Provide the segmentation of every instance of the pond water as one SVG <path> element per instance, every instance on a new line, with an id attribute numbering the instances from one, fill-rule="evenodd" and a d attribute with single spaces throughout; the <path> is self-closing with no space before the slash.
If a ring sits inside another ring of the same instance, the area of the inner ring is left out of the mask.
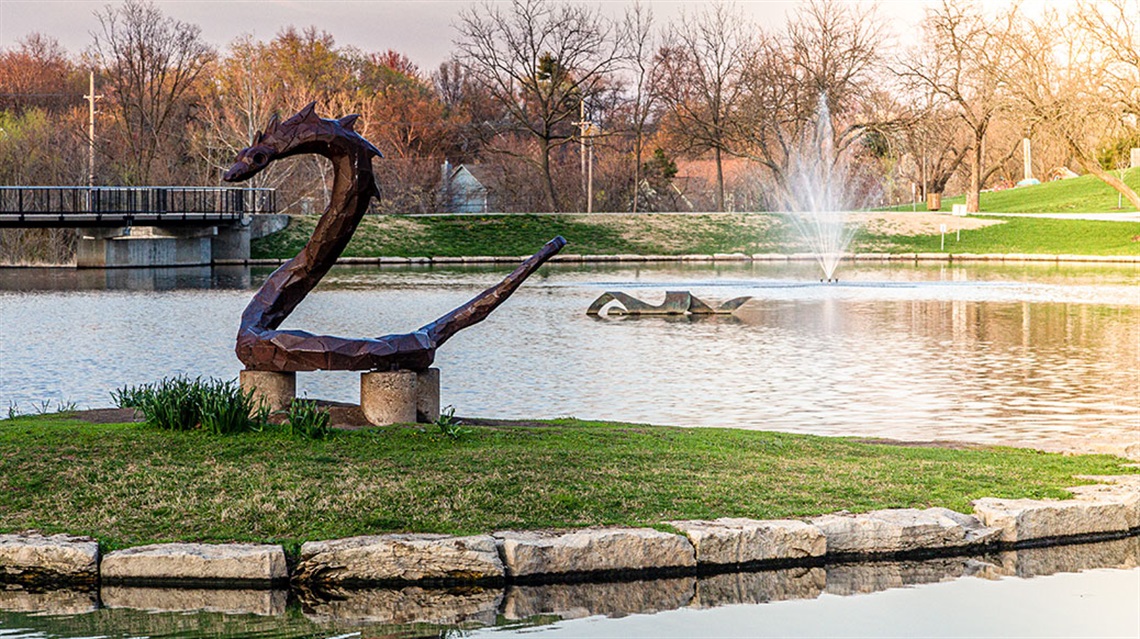
<path id="1" fill-rule="evenodd" d="M 580 417 L 695 426 L 726 426 L 824 434 L 923 440 L 939 439 L 1117 452 L 1140 441 L 1140 272 L 1133 266 L 847 264 L 837 285 L 821 284 L 811 264 L 732 263 L 641 265 L 553 265 L 545 267 L 484 323 L 462 332 L 438 351 L 437 364 L 442 370 L 442 402 L 463 415 L 502 418 Z M 110 406 L 110 390 L 179 374 L 234 378 L 241 368 L 232 351 L 238 316 L 269 270 L 207 268 L 105 271 L 0 269 L 0 407 L 31 413 L 47 401 L 89 407 Z M 284 325 L 349 337 L 404 332 L 429 322 L 498 280 L 509 267 L 336 268 Z M 731 317 L 598 319 L 583 313 L 593 300 L 612 289 L 658 304 L 667 290 L 686 290 L 711 303 L 746 294 L 754 298 Z M 299 373 L 299 395 L 339 401 L 358 400 L 357 373 Z"/>
<path id="2" fill-rule="evenodd" d="M 826 565 L 652 580 L 431 590 L 421 588 L 308 591 L 171 589 L 132 587 L 32 592 L 0 587 L 0 637 L 26 639 L 54 637 L 475 637 L 513 635 L 564 637 L 1086 637 L 1140 637 L 1140 536 L 1104 542 L 925 560 Z"/>

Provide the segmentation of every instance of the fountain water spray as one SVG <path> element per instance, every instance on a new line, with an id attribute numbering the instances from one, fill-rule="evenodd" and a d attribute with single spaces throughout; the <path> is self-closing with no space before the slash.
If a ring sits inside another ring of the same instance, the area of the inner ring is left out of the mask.
<path id="1" fill-rule="evenodd" d="M 823 270 L 827 282 L 838 281 L 834 274 L 855 232 L 855 226 L 847 224 L 847 214 L 851 207 L 847 187 L 848 178 L 845 165 L 835 153 L 833 131 L 826 95 L 821 93 L 816 112 L 816 125 L 813 132 L 805 134 L 798 151 L 792 158 L 787 203 L 790 218 Z"/>

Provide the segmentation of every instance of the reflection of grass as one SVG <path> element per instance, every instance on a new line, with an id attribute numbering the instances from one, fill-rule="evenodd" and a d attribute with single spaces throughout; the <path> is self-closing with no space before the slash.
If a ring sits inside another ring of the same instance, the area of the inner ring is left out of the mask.
<path id="1" fill-rule="evenodd" d="M 344 254 L 351 257 L 482 256 L 518 256 L 531 254 L 551 238 L 561 233 L 570 243 L 565 254 L 613 254 L 670 255 L 728 253 L 795 253 L 809 250 L 782 216 L 762 214 L 740 215 L 652 215 L 620 216 L 599 214 L 594 216 L 488 216 L 412 218 L 370 217 L 363 222 Z M 962 233 L 961 243 L 948 234 L 946 251 L 956 253 L 1029 253 L 1091 255 L 1140 255 L 1140 223 L 1069 220 L 1001 218 L 1004 223 Z M 253 242 L 253 257 L 289 258 L 296 254 L 311 235 L 316 218 L 296 218 L 286 231 Z M 859 232 L 849 250 L 856 252 L 938 252 L 939 236 L 872 235 Z"/>
<path id="2" fill-rule="evenodd" d="M 1093 175 L 1085 175 L 1080 177 L 1030 186 L 980 193 L 980 210 L 984 212 L 1004 212 L 1090 213 L 1133 212 L 1137 210 L 1126 199 L 1122 200 L 1123 208 L 1117 208 L 1119 193 Z M 1140 191 L 1140 169 L 1129 169 L 1124 172 L 1124 180 L 1134 190 Z M 942 199 L 942 210 L 949 213 L 952 205 L 965 203 L 964 195 Z M 910 203 L 888 209 L 902 212 L 911 211 L 913 207 Z M 924 204 L 918 203 L 918 211 L 925 211 Z M 1120 177 L 1119 171 L 1112 171 L 1113 175 Z"/>
<path id="3" fill-rule="evenodd" d="M 1014 253 L 1060 255 L 1140 255 L 1140 222 L 1112 222 L 1035 218 L 1001 218 L 1003 223 L 979 229 L 961 231 L 960 241 L 954 233 L 946 234 L 945 253 Z M 864 233 L 857 236 L 854 244 L 870 246 L 884 252 L 940 252 L 940 235 L 904 236 L 874 236 Z"/>
<path id="4" fill-rule="evenodd" d="M 874 508 L 940 505 L 964 511 L 975 497 L 1063 497 L 1076 475 L 1133 472 L 1121 466 L 1121 460 L 1103 456 L 1065 456 L 1010 449 L 957 450 L 860 444 L 840 439 L 728 429 L 697 429 L 557 420 L 533 426 L 475 426 L 460 439 L 442 441 L 431 429 L 399 427 L 332 433 L 324 440 L 301 440 L 257 432 L 219 439 L 199 432 L 156 431 L 137 424 L 93 425 L 52 415 L 0 420 L 0 533 L 28 529 L 94 535 L 112 547 L 170 540 L 250 540 L 283 542 L 294 548 L 302 540 L 394 531 L 473 533 L 508 528 L 574 527 L 598 524 L 654 525 L 669 519 L 738 516 L 765 518 L 804 516 L 844 509 L 863 512 Z"/>

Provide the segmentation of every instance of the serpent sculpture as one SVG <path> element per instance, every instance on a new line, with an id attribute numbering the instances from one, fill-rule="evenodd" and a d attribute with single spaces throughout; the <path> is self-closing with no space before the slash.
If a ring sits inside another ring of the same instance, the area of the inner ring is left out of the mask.
<path id="1" fill-rule="evenodd" d="M 566 244 L 561 236 L 554 238 L 500 282 L 458 308 L 415 331 L 372 338 L 346 338 L 313 334 L 296 330 L 277 330 L 281 324 L 326 274 L 344 250 L 368 208 L 371 198 L 380 196 L 371 165 L 372 157 L 383 157 L 375 147 L 352 129 L 358 115 L 349 115 L 335 120 L 319 118 L 316 113 L 312 102 L 295 115 L 281 122 L 275 114 L 264 132 L 259 132 L 253 145 L 240 151 L 233 165 L 224 174 L 223 179 L 231 183 L 247 180 L 278 159 L 311 152 L 330 159 L 335 174 L 329 204 L 301 252 L 270 275 L 243 312 L 236 345 L 237 356 L 248 370 L 283 372 L 323 370 L 426 370 L 433 362 L 436 349 L 459 331 L 483 320 L 515 291 L 528 276 Z"/>

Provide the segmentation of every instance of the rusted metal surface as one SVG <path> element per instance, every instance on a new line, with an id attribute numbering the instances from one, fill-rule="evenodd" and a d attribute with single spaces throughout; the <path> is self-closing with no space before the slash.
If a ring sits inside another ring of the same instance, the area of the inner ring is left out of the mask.
<path id="1" fill-rule="evenodd" d="M 604 293 L 595 300 L 586 311 L 588 315 L 597 316 L 612 302 L 616 302 L 606 313 L 616 315 L 678 315 L 731 314 L 751 298 L 747 296 L 730 299 L 717 306 L 713 307 L 686 291 L 667 291 L 665 300 L 662 304 L 654 306 L 621 292 L 612 291 Z"/>
<path id="2" fill-rule="evenodd" d="M 346 338 L 314 334 L 299 330 L 276 330 L 335 263 L 347 245 L 369 205 L 370 199 L 379 195 L 370 161 L 382 153 L 352 129 L 358 115 L 349 115 L 336 120 L 319 118 L 312 103 L 284 122 L 274 116 L 264 132 L 258 134 L 255 145 L 242 150 L 223 177 L 228 182 L 243 181 L 258 173 L 277 159 L 307 153 L 323 155 L 333 163 L 334 177 L 329 206 L 321 217 L 312 236 L 298 255 L 278 268 L 259 289 L 243 313 L 237 339 L 236 353 L 247 369 L 269 371 L 352 370 L 425 370 L 431 365 L 437 348 L 460 330 L 483 320 L 515 291 L 527 277 L 565 245 L 563 237 L 556 237 L 499 283 L 453 311 L 413 332 L 372 338 Z"/>

